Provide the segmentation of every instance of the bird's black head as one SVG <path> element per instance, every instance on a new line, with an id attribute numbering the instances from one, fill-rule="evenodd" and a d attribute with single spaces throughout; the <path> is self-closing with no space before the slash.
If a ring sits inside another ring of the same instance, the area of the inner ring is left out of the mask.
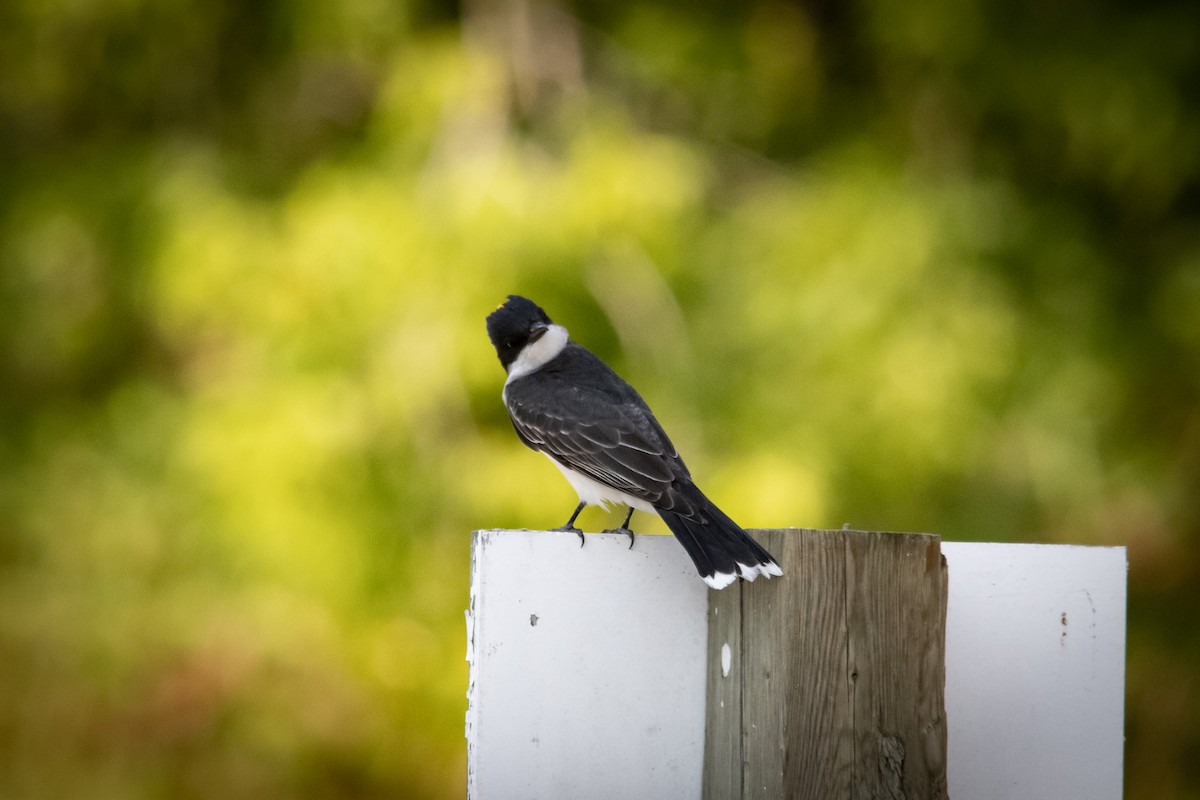
<path id="1" fill-rule="evenodd" d="M 526 345 L 536 341 L 545 334 L 552 322 L 548 316 L 538 305 L 523 297 L 509 294 L 507 301 L 489 315 L 486 322 L 489 337 L 495 348 L 502 366 L 507 370 Z"/>

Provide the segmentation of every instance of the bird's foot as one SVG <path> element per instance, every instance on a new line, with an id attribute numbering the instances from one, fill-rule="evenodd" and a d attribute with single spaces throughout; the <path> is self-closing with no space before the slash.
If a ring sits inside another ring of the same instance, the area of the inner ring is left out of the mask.
<path id="1" fill-rule="evenodd" d="M 578 528 L 571 525 L 565 525 L 550 530 L 556 532 L 569 532 L 574 533 L 579 536 L 581 548 L 584 544 L 584 535 L 581 529 Z"/>
<path id="2" fill-rule="evenodd" d="M 616 533 L 628 535 L 630 541 L 628 549 L 632 549 L 635 538 L 635 533 L 627 527 L 619 527 L 621 528 L 607 529 L 602 532 L 607 533 Z"/>

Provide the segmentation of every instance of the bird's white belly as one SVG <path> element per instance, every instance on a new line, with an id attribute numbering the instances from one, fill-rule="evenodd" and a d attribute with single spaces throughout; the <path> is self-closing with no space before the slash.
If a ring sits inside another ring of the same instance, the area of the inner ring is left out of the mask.
<path id="1" fill-rule="evenodd" d="M 603 484 L 588 476 L 564 466 L 554 459 L 547 456 L 551 461 L 563 474 L 566 479 L 576 491 L 581 501 L 590 505 L 600 505 L 606 507 L 611 503 L 615 503 L 631 507 L 649 513 L 656 513 L 653 507 L 647 502 Z"/>

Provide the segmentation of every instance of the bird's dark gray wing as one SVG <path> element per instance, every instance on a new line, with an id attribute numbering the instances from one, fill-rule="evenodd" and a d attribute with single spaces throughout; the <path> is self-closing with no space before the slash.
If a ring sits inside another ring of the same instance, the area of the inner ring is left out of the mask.
<path id="1" fill-rule="evenodd" d="M 558 462 L 601 483 L 662 508 L 675 509 L 683 499 L 677 488 L 691 478 L 677 451 L 638 394 L 588 351 L 568 355 L 584 361 L 588 370 L 603 369 L 611 379 L 602 381 L 579 380 L 579 370 L 542 369 L 536 379 L 520 378 L 505 389 L 506 402 L 515 430 L 526 445 L 547 454 Z M 676 509 L 686 514 L 691 509 Z"/>

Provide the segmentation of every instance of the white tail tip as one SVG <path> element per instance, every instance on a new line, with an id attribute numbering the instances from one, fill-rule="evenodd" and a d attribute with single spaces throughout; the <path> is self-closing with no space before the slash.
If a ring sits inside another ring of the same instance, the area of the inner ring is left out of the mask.
<path id="1" fill-rule="evenodd" d="M 737 579 L 737 575 L 732 573 L 726 573 L 718 572 L 710 576 L 703 576 L 704 582 L 713 589 L 720 590 L 725 588 L 731 584 Z"/>
<path id="2" fill-rule="evenodd" d="M 737 563 L 737 573 L 730 573 L 718 572 L 711 576 L 704 576 L 703 579 L 711 588 L 719 590 L 725 588 L 733 583 L 740 577 L 752 583 L 761 574 L 769 579 L 773 576 L 778 577 L 783 575 L 781 568 L 775 562 L 765 564 L 751 566 Z"/>

